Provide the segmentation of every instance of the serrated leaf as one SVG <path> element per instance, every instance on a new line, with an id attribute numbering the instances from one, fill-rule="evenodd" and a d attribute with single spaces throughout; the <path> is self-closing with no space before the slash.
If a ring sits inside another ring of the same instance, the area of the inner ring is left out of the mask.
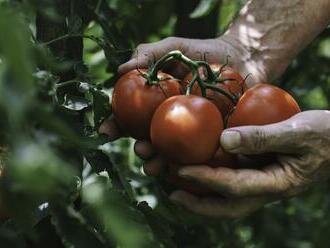
<path id="1" fill-rule="evenodd" d="M 201 0 L 197 7 L 195 9 L 190 15 L 190 18 L 194 18 L 193 19 L 197 18 L 201 18 L 207 15 L 216 7 L 219 2 L 219 0 Z"/>
<path id="2" fill-rule="evenodd" d="M 161 243 L 165 245 L 165 247 L 176 247 L 176 246 L 173 240 L 174 232 L 173 228 L 167 222 L 166 224 L 165 219 L 155 213 L 151 207 L 145 202 L 142 202 L 138 204 L 138 208 L 143 212 L 151 228 L 158 239 Z"/>
<path id="3" fill-rule="evenodd" d="M 135 204 L 130 201 L 124 193 L 123 191 L 112 188 L 106 180 L 104 180 L 104 176 L 101 175 L 96 177 L 88 183 L 84 184 L 82 192 L 82 198 L 84 203 L 90 205 L 96 214 L 109 238 L 113 237 L 115 242 L 120 247 L 134 248 L 155 247 L 160 247 L 161 245 L 156 239 L 145 217 Z"/>
<path id="4" fill-rule="evenodd" d="M 96 130 L 98 129 L 101 124 L 111 113 L 111 109 L 109 101 L 109 96 L 100 90 L 93 89 L 92 91 L 93 99 L 94 120 Z"/>
<path id="5" fill-rule="evenodd" d="M 58 233 L 62 239 L 62 242 L 68 247 L 91 248 L 89 247 L 98 248 L 102 248 L 106 247 L 105 241 L 102 238 L 87 222 L 82 215 L 78 212 L 71 206 L 65 207 L 59 207 L 53 208 L 52 222 L 55 226 Z"/>
<path id="6" fill-rule="evenodd" d="M 112 169 L 112 165 L 107 155 L 105 155 L 102 151 L 98 150 L 90 150 L 85 152 L 84 154 L 86 159 L 92 167 L 93 171 L 98 173 L 106 170 L 109 171 L 113 170 Z"/>

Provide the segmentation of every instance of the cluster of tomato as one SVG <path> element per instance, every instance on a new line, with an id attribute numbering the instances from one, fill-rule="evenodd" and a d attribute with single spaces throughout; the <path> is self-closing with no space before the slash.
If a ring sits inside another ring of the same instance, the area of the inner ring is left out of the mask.
<path id="1" fill-rule="evenodd" d="M 262 125 L 279 122 L 289 118 L 301 110 L 293 97 L 283 90 L 270 84 L 260 83 L 248 89 L 241 75 L 228 65 L 212 64 L 205 67 L 197 67 L 195 73 L 191 72 L 181 81 L 175 79 L 170 75 L 160 71 L 156 72 L 157 80 L 152 80 L 148 75 L 147 71 L 133 70 L 122 76 L 116 84 L 113 92 L 112 105 L 113 113 L 118 124 L 127 135 L 139 140 L 147 140 L 151 142 L 159 154 L 168 160 L 168 169 L 167 180 L 179 188 L 184 189 L 196 194 L 206 194 L 208 190 L 198 185 L 193 184 L 178 177 L 177 172 L 182 165 L 207 164 L 214 167 L 218 166 L 237 167 L 236 156 L 222 151 L 220 144 L 220 136 L 225 128 L 247 125 Z"/>

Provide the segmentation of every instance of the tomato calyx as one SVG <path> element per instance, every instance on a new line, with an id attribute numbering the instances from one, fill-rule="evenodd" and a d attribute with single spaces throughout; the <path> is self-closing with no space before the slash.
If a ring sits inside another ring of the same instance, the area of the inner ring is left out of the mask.
<path id="1" fill-rule="evenodd" d="M 150 72 L 145 72 L 138 68 L 135 69 L 139 72 L 139 75 L 145 79 L 145 84 L 150 86 L 153 85 L 160 85 L 161 80 L 162 81 L 171 80 L 175 80 L 180 81 L 180 80 L 170 76 L 166 77 L 159 77 L 159 75 L 158 75 L 154 78 L 151 77 Z"/>
<path id="2" fill-rule="evenodd" d="M 221 67 L 219 71 L 213 71 L 209 64 L 205 61 L 193 61 L 177 50 L 170 52 L 161 58 L 150 68 L 148 72 L 143 75 L 146 79 L 149 84 L 159 83 L 160 79 L 158 77 L 158 72 L 164 65 L 170 61 L 175 60 L 179 61 L 188 66 L 192 73 L 192 80 L 189 81 L 187 86 L 186 95 L 190 95 L 193 87 L 196 81 L 200 89 L 203 97 L 207 97 L 206 89 L 210 89 L 219 93 L 227 97 L 235 104 L 237 103 L 238 99 L 236 96 L 227 90 L 214 86 L 218 83 L 223 83 L 227 81 L 236 80 L 232 78 L 219 79 L 219 75 L 223 72 L 224 68 L 228 65 L 228 56 L 225 64 Z M 206 71 L 205 72 L 206 77 L 204 81 L 199 72 L 200 67 L 201 68 Z"/>

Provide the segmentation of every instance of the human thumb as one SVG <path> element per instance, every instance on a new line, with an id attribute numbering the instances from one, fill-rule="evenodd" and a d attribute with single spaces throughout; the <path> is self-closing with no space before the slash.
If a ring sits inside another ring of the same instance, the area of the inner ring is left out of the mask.
<path id="1" fill-rule="evenodd" d="M 225 130 L 222 134 L 220 140 L 222 147 L 227 151 L 232 153 L 249 154 L 258 154 L 266 152 L 289 152 L 298 147 L 297 138 L 294 132 L 286 122 L 283 122 L 274 124 L 262 126 L 247 126 L 237 127 Z"/>

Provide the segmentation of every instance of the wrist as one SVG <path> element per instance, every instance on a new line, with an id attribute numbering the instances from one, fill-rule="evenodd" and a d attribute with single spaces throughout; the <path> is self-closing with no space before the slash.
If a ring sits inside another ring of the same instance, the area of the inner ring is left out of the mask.
<path id="1" fill-rule="evenodd" d="M 250 87 L 257 83 L 270 81 L 271 68 L 267 62 L 264 58 L 262 51 L 259 47 L 249 45 L 242 41 L 242 40 L 238 34 L 232 31 L 228 31 L 220 37 L 218 39 L 220 46 L 225 47 L 226 51 L 230 51 L 229 55 L 231 56 L 230 61 L 233 67 L 238 70 L 243 77 L 247 76 L 248 74 L 252 75 L 248 77 L 247 82 L 248 86 Z"/>

